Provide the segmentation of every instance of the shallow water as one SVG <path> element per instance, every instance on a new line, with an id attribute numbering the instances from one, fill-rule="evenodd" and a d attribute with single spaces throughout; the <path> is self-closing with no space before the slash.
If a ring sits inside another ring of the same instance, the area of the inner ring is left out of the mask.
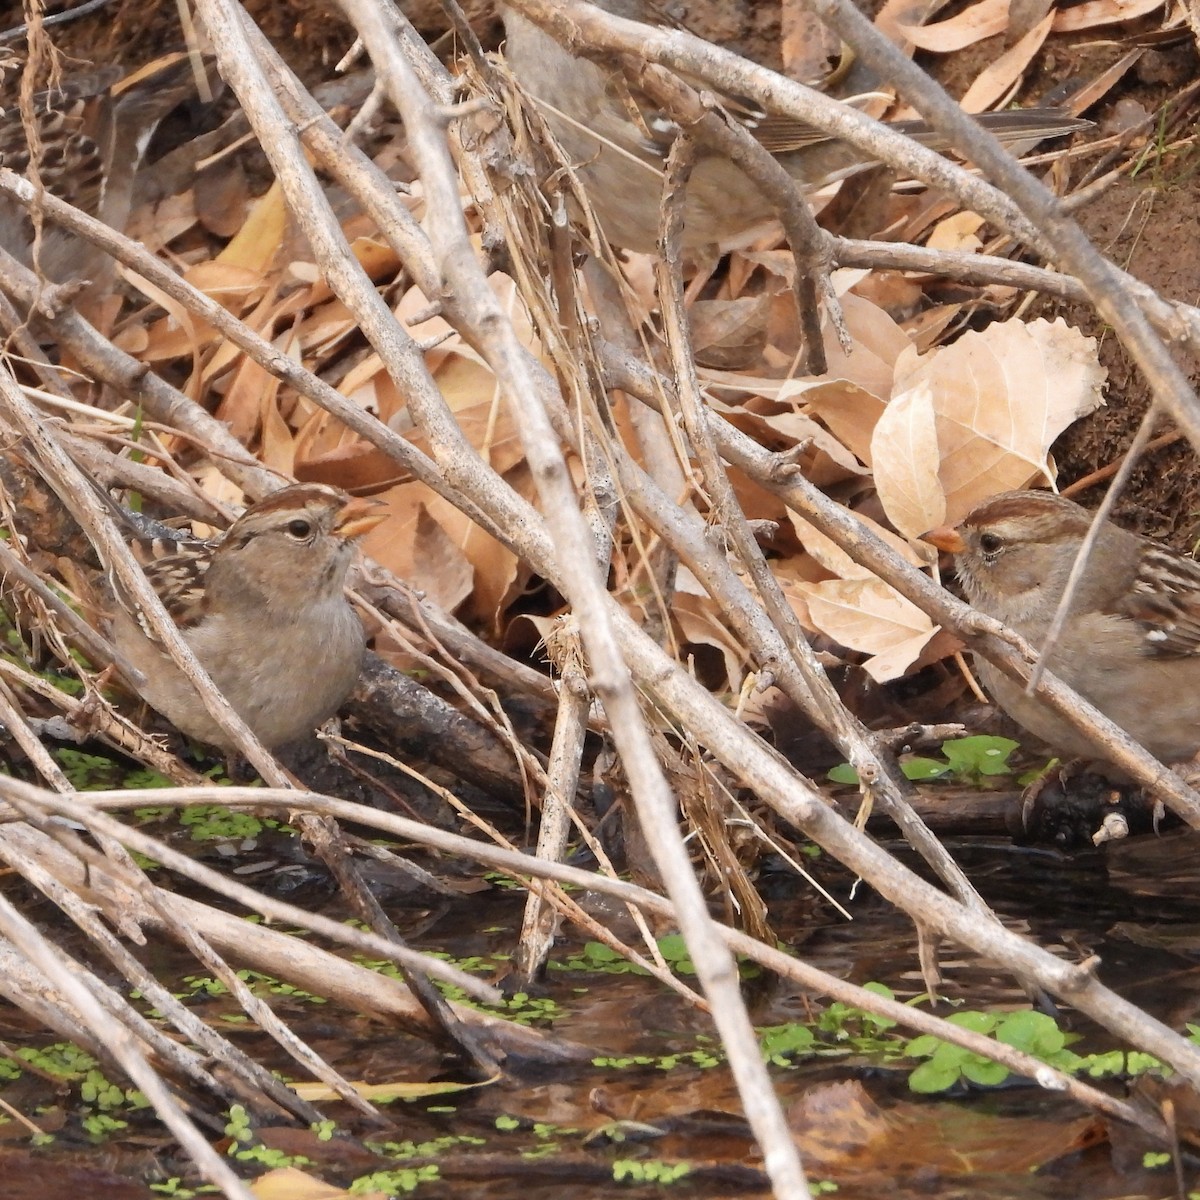
<path id="1" fill-rule="evenodd" d="M 695 1067 L 685 1055 L 716 1050 L 707 1018 L 647 976 L 551 969 L 535 998 L 555 1003 L 557 1016 L 544 1027 L 610 1057 L 646 1055 L 653 1063 L 555 1068 L 449 1096 L 390 1104 L 385 1129 L 375 1130 L 334 1103 L 321 1105 L 346 1134 L 327 1143 L 291 1127 L 256 1131 L 265 1145 L 310 1158 L 304 1169 L 342 1187 L 374 1171 L 436 1165 L 440 1179 L 419 1184 L 422 1195 L 509 1197 L 610 1195 L 616 1164 L 690 1164 L 691 1173 L 670 1186 L 674 1195 L 730 1196 L 761 1191 L 760 1160 L 741 1117 L 740 1102 L 724 1066 Z M 1001 1197 L 1167 1195 L 1172 1177 L 1142 1169 L 1142 1147 L 1124 1131 L 1112 1131 L 1073 1105 L 1018 1080 L 948 1098 L 914 1096 L 906 1085 L 912 1061 L 889 1065 L 879 1055 L 827 1036 L 818 1055 L 800 1055 L 772 1072 L 813 1178 L 837 1181 L 840 1196 L 877 1196 L 882 1186 L 896 1195 Z M 1177 1029 L 1194 1019 L 1200 987 L 1200 864 L 1183 836 L 1133 842 L 1075 856 L 977 842 L 954 845 L 952 851 L 1005 922 L 1073 961 L 1099 955 L 1101 979 Z M 766 872 L 759 880 L 777 936 L 812 964 L 855 982 L 881 981 L 903 1001 L 924 992 L 911 923 L 836 867 L 819 861 L 814 868 L 855 918 L 848 922 L 793 874 Z M 464 1079 L 456 1067 L 425 1042 L 259 981 L 277 1013 L 348 1078 L 374 1083 Z M 51 1102 L 61 1116 L 57 1143 L 30 1161 L 40 1170 L 105 1168 L 142 1183 L 189 1170 L 155 1121 L 139 1116 L 100 1150 L 85 1149 L 74 1101 L 28 1075 L 0 1095 L 26 1112 Z M 502 979 L 520 922 L 522 894 L 499 888 L 444 905 L 425 906 L 414 896 L 393 913 L 416 947 L 468 959 Z M 1025 1008 L 1026 995 L 1009 977 L 948 945 L 941 948 L 945 996 L 972 1009 Z M 761 1027 L 814 1021 L 828 1005 L 785 982 L 759 975 L 744 984 L 753 1019 Z M 235 1005 L 198 989 L 191 1004 L 250 1054 L 292 1076 L 297 1070 L 263 1034 L 228 1023 Z M 162 979 L 195 976 L 195 967 L 175 947 L 157 943 L 145 953 Z M 0 1038 L 19 1046 L 51 1040 L 13 1010 L 0 1008 Z M 1065 1009 L 1059 1024 L 1083 1035 L 1076 1051 L 1111 1049 L 1110 1037 Z M 554 962 L 567 963 L 585 944 L 568 929 L 555 947 Z M 332 894 L 318 883 L 309 902 L 335 913 Z M 663 1183 L 634 1188 L 662 1195 Z M 24 1134 L 5 1127 L 18 1147 Z M 392 1144 L 373 1152 L 363 1142 Z"/>

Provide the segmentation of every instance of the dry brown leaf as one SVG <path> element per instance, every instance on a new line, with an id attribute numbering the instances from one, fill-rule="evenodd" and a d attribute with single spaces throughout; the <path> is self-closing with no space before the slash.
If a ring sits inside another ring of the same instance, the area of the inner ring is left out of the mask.
<path id="1" fill-rule="evenodd" d="M 726 677 L 725 688 L 736 693 L 741 688 L 747 664 L 745 648 L 731 632 L 710 597 L 693 595 L 683 591 L 677 591 L 672 600 L 671 611 L 680 631 L 681 641 L 692 645 L 713 647 L 722 658 Z"/>
<path id="2" fill-rule="evenodd" d="M 831 281 L 842 301 L 847 328 L 854 342 L 867 348 L 882 361 L 893 364 L 906 345 L 902 332 L 885 311 L 856 293 L 854 289 L 867 280 L 872 272 L 865 270 L 856 271 L 844 268 L 834 272 Z"/>
<path id="3" fill-rule="evenodd" d="M 861 565 L 831 539 L 794 511 L 788 510 L 795 533 L 808 555 L 826 571 L 839 579 L 875 578 L 874 573 L 868 568 Z M 922 567 L 929 565 L 937 554 L 923 542 L 915 546 L 860 512 L 844 509 L 856 521 L 885 542 L 912 565 Z"/>
<path id="4" fill-rule="evenodd" d="M 938 629 L 926 614 L 881 580 L 875 578 L 839 579 L 799 586 L 807 602 L 809 617 L 815 627 L 844 646 L 872 655 L 863 666 L 879 682 L 900 677 L 915 662 Z"/>
<path id="5" fill-rule="evenodd" d="M 217 337 L 212 327 L 193 315 L 189 310 L 135 272 L 126 271 L 125 278 L 144 295 L 166 311 L 167 316 L 143 328 L 143 334 L 138 338 L 146 347 L 137 355 L 141 361 L 149 364 L 189 356 L 193 358 L 193 373 L 195 377 L 203 349 Z M 123 335 L 119 335 L 113 340 L 123 348 Z"/>
<path id="6" fill-rule="evenodd" d="M 1021 78 L 1049 34 L 1054 18 L 1052 14 L 1048 14 L 1020 37 L 1018 41 L 984 70 L 975 80 L 959 102 L 966 112 L 979 113 L 991 108 L 1011 91 Z"/>
<path id="7" fill-rule="evenodd" d="M 260 409 L 261 443 L 258 456 L 265 465 L 287 477 L 293 476 L 295 464 L 295 435 L 280 410 L 279 397 L 279 381 L 273 378 L 271 386 L 265 387 L 260 398 Z"/>
<path id="8" fill-rule="evenodd" d="M 693 346 L 698 358 L 706 364 L 725 369 L 736 369 L 742 366 L 748 367 L 757 362 L 766 343 L 767 331 L 766 325 L 772 301 L 772 296 L 764 295 L 731 300 L 715 300 L 697 301 L 690 306 L 688 313 Z"/>
<path id="9" fill-rule="evenodd" d="M 216 418 L 225 423 L 235 438 L 244 445 L 252 444 L 262 418 L 264 392 L 272 405 L 279 385 L 277 378 L 248 357 L 241 356 L 215 413 Z"/>
<path id="10" fill-rule="evenodd" d="M 362 1097 L 369 1100 L 393 1098 L 414 1099 L 428 1099 L 476 1090 L 498 1082 L 498 1075 L 472 1082 L 387 1080 L 369 1083 L 363 1080 L 351 1080 L 351 1086 Z M 337 1101 L 341 1094 L 339 1090 L 325 1083 L 314 1081 L 297 1083 L 294 1088 L 296 1094 L 311 1102 L 317 1103 Z"/>
<path id="11" fill-rule="evenodd" d="M 445 355 L 455 355 L 468 358 L 482 366 L 486 365 L 484 359 L 466 343 L 442 316 L 435 314 L 419 322 L 413 320 L 431 308 L 428 298 L 417 287 L 411 287 L 401 298 L 394 309 L 396 317 L 408 330 L 412 338 L 427 342 L 446 338 L 426 353 L 426 363 L 434 372 Z M 494 271 L 488 278 L 488 282 L 497 299 L 505 309 L 522 344 L 533 354 L 540 357 L 542 351 L 524 306 L 521 302 L 513 282 L 509 277 Z"/>
<path id="12" fill-rule="evenodd" d="M 306 357 L 325 359 L 336 349 L 340 342 L 357 332 L 357 322 L 340 300 L 332 300 L 309 311 L 299 325 L 301 344 Z"/>
<path id="13" fill-rule="evenodd" d="M 231 366 L 236 365 L 242 355 L 241 349 L 231 341 L 216 339 L 214 345 L 208 349 L 208 356 L 203 366 L 202 381 L 206 387 L 222 376 Z M 279 300 L 273 286 L 264 293 L 253 311 L 243 315 L 242 320 L 250 328 L 264 337 L 269 337 L 281 307 Z M 298 359 L 302 356 L 294 333 L 289 329 L 285 336 L 289 345 L 294 347 L 293 354 Z"/>
<path id="14" fill-rule="evenodd" d="M 219 260 L 213 260 L 190 267 L 185 274 L 186 281 L 226 309 L 239 315 L 262 294 L 264 286 L 263 272 L 232 263 Z"/>
<path id="15" fill-rule="evenodd" d="M 930 234 L 926 242 L 928 248 L 937 250 L 975 253 L 981 248 L 982 242 L 976 235 L 978 231 L 985 223 L 981 217 L 971 211 L 961 211 L 938 223 Z"/>
<path id="16" fill-rule="evenodd" d="M 939 631 L 920 611 L 800 516 L 789 512 L 794 530 L 806 553 L 775 565 L 774 574 L 802 625 L 828 635 L 849 648 L 871 653 L 874 657 L 864 666 L 880 682 L 900 676 L 920 659 L 935 660 L 958 646 L 942 647 L 939 641 L 933 656 L 931 641 Z M 859 512 L 850 512 L 854 519 L 883 540 L 914 566 L 926 567 L 936 554 L 923 544 L 913 545 Z M 813 579 L 816 569 L 837 576 L 831 580 Z"/>
<path id="17" fill-rule="evenodd" d="M 193 227 L 198 219 L 193 192 L 189 190 L 175 195 L 167 196 L 156 204 L 139 206 L 131 216 L 125 230 L 127 236 L 144 244 L 147 250 L 156 253 Z"/>
<path id="18" fill-rule="evenodd" d="M 430 514 L 443 528 L 451 544 L 461 552 L 474 568 L 474 587 L 470 600 L 470 611 L 486 623 L 493 633 L 502 629 L 505 611 L 527 577 L 527 571 L 518 558 L 447 501 L 420 484 L 411 485 L 425 490 L 424 499 Z M 521 497 L 532 501 L 536 491 L 527 465 L 523 463 L 504 476 L 506 481 Z"/>
<path id="19" fill-rule="evenodd" d="M 730 466 L 728 470 L 729 481 L 737 497 L 739 507 L 749 520 L 774 521 L 781 524 L 785 522 L 786 506 L 776 494 L 764 488 L 760 482 L 745 474 L 738 468 Z"/>
<path id="20" fill-rule="evenodd" d="M 435 373 L 438 386 L 465 437 L 495 471 L 504 474 L 524 460 L 524 449 L 513 418 L 511 407 L 503 402 L 496 386 L 496 381 L 490 370 L 466 356 L 455 356 L 447 359 Z"/>
<path id="21" fill-rule="evenodd" d="M 911 55 L 912 45 L 904 34 L 904 29 L 921 27 L 946 4 L 946 0 L 886 0 L 874 19 L 874 23 L 881 32 Z"/>
<path id="22" fill-rule="evenodd" d="M 400 266 L 400 260 L 394 249 L 387 243 L 376 238 L 368 237 L 357 237 L 350 242 L 351 252 L 360 265 L 372 280 L 377 280 L 394 275 Z"/>
<path id="23" fill-rule="evenodd" d="M 808 442 L 814 450 L 825 454 L 848 475 L 860 475 L 866 473 L 853 454 L 829 431 L 805 413 L 793 410 L 780 413 L 758 413 L 747 406 L 733 407 L 711 398 L 709 404 L 713 410 L 722 414 L 729 423 L 755 439 L 761 445 L 778 450 L 788 449 L 800 442 Z M 803 385 L 792 382 L 780 395 L 781 400 L 795 400 L 798 396 L 807 399 L 806 386 L 817 388 L 827 387 L 838 398 L 853 390 L 852 385 L 840 383 L 828 385 Z"/>
<path id="24" fill-rule="evenodd" d="M 1041 319 L 1028 323 L 1015 320 L 995 323 L 982 332 L 969 332 L 953 344 L 920 357 L 913 350 L 898 363 L 894 405 L 919 385 L 928 384 L 936 417 L 940 483 L 946 499 L 946 519 L 955 523 L 986 496 L 1026 485 L 1038 476 L 1054 477 L 1048 451 L 1055 438 L 1076 419 L 1100 406 L 1105 373 L 1097 358 L 1095 341 L 1057 318 L 1053 323 Z M 919 463 L 904 467 L 891 463 L 890 470 L 921 475 L 928 468 Z M 901 453 L 903 446 L 888 445 L 889 456 Z M 899 529 L 902 515 L 887 512 Z M 882 464 L 873 462 L 877 477 Z"/>
<path id="25" fill-rule="evenodd" d="M 914 203 L 908 207 L 907 215 L 903 221 L 891 230 L 892 236 L 900 240 L 916 243 L 924 237 L 929 229 L 941 220 L 957 211 L 959 207 L 959 202 L 948 198 L 934 190 L 930 190 L 914 198 Z"/>
<path id="26" fill-rule="evenodd" d="M 926 353 L 936 343 L 947 328 L 962 312 L 964 306 L 958 303 L 940 305 L 922 312 L 904 322 L 903 326 L 918 353 Z"/>
<path id="27" fill-rule="evenodd" d="M 873 443 L 874 478 L 880 501 L 896 529 L 912 538 L 918 538 L 927 531 L 942 524 L 946 516 L 946 500 L 939 477 L 940 457 L 933 393 L 928 383 L 922 383 L 892 400 L 876 426 Z"/>
<path id="28" fill-rule="evenodd" d="M 227 244 L 218 257 L 219 261 L 245 268 L 258 277 L 266 275 L 284 241 L 288 223 L 288 217 L 280 185 L 276 181 L 266 193 L 253 203 L 247 219 L 235 237 Z"/>
<path id="29" fill-rule="evenodd" d="M 1087 2 L 1062 10 L 1056 14 L 1052 29 L 1054 33 L 1074 32 L 1094 27 L 1125 22 L 1151 13 L 1163 6 L 1163 0 L 1087 0 Z"/>
<path id="30" fill-rule="evenodd" d="M 799 412 L 788 412 L 762 418 L 771 429 L 785 434 L 795 442 L 808 441 L 814 458 L 814 471 L 818 457 L 823 456 L 830 461 L 821 467 L 824 478 L 818 480 L 815 476 L 809 475 L 813 482 L 823 486 L 830 482 L 841 481 L 849 477 L 870 474 L 867 470 L 847 448 L 811 417 Z"/>
<path id="31" fill-rule="evenodd" d="M 317 1179 L 294 1167 L 286 1167 L 273 1170 L 261 1176 L 250 1185 L 250 1190 L 257 1200 L 351 1200 L 351 1193 Z M 354 1193 L 356 1200 L 386 1200 L 386 1193 L 377 1191 L 369 1193 Z"/>
<path id="32" fill-rule="evenodd" d="M 194 472 L 196 480 L 203 492 L 219 506 L 230 508 L 236 511 L 246 506 L 249 501 L 238 485 L 226 477 L 215 464 L 201 464 Z M 194 521 L 191 526 L 196 537 L 205 538 L 212 536 L 220 531 Z"/>
<path id="33" fill-rule="evenodd" d="M 1010 1176 L 1014 1182 L 1005 1194 L 1017 1194 L 1025 1190 L 1016 1182 L 1055 1158 L 1080 1151 L 1106 1137 L 1102 1124 L 1094 1115 L 1057 1120 L 1042 1112 L 1031 1116 L 997 1116 L 983 1106 L 943 1103 L 898 1103 L 881 1108 L 860 1081 L 843 1081 L 814 1085 L 789 1108 L 788 1120 L 809 1171 L 831 1174 L 866 1195 L 895 1190 L 894 1181 L 931 1175 L 949 1178 Z"/>
<path id="34" fill-rule="evenodd" d="M 474 583 L 474 569 L 459 547 L 454 544 L 444 529 L 429 513 L 426 502 L 428 491 L 423 485 L 410 484 L 390 490 L 381 497 L 388 510 L 387 519 L 362 539 L 364 553 L 426 595 L 430 602 L 447 612 L 453 612 L 471 593 Z"/>
<path id="35" fill-rule="evenodd" d="M 910 345 L 901 328 L 882 308 L 854 294 L 847 294 L 842 297 L 843 314 L 852 340 L 851 354 L 845 355 L 832 328 L 825 327 L 825 343 L 828 365 L 824 380 L 842 379 L 849 381 L 882 398 L 886 398 L 891 392 L 896 360 Z"/>
<path id="36" fill-rule="evenodd" d="M 358 494 L 376 494 L 385 485 L 412 481 L 397 463 L 381 450 L 350 435 L 351 439 L 320 454 L 312 454 L 311 424 L 321 420 L 321 414 L 315 414 L 297 436 L 295 477 L 302 482 L 318 482 L 340 487 Z"/>
<path id="37" fill-rule="evenodd" d="M 926 291 L 919 279 L 899 271 L 877 270 L 854 287 L 854 293 L 883 309 L 890 316 L 903 324 L 906 317 L 919 310 L 926 301 Z"/>
<path id="38" fill-rule="evenodd" d="M 360 389 L 385 372 L 383 361 L 377 353 L 371 352 L 366 355 L 347 372 L 340 382 L 339 389 L 343 395 L 352 396 Z"/>
<path id="39" fill-rule="evenodd" d="M 1008 25 L 1009 11 L 1009 0 L 982 0 L 962 12 L 944 21 L 922 26 L 899 26 L 905 37 L 917 48 L 937 53 L 953 52 L 1005 31 Z"/>
<path id="40" fill-rule="evenodd" d="M 221 164 L 197 172 L 191 189 L 195 200 L 195 212 L 206 230 L 221 238 L 233 238 L 244 223 L 252 200 L 243 162 L 237 157 L 225 159 Z"/>
<path id="41" fill-rule="evenodd" d="M 807 383 L 800 382 L 781 392 L 781 397 L 793 401 L 802 399 L 807 413 L 817 418 L 862 462 L 871 467 L 872 439 L 875 426 L 886 408 L 886 398 L 846 381 Z"/>
<path id="42" fill-rule="evenodd" d="M 146 360 L 150 352 L 151 338 L 150 331 L 143 323 L 129 324 L 118 332 L 112 335 L 111 340 L 116 347 L 135 358 Z"/>
<path id="43" fill-rule="evenodd" d="M 1053 0 L 1011 0 L 1008 31 L 1008 38 L 1010 42 L 1021 38 L 1038 24 L 1054 7 Z"/>
<path id="44" fill-rule="evenodd" d="M 774 565 L 773 570 L 783 595 L 801 625 L 807 630 L 816 631 L 817 627 L 812 618 L 805 589 L 809 584 L 817 581 L 808 577 L 814 567 L 813 560 L 806 555 L 794 555 L 789 559 Z"/>
<path id="45" fill-rule="evenodd" d="M 829 62 L 838 56 L 841 48 L 838 39 L 827 25 L 801 0 L 783 0 L 781 7 L 781 52 L 784 71 L 790 78 L 809 83 L 822 79 L 827 73 Z"/>

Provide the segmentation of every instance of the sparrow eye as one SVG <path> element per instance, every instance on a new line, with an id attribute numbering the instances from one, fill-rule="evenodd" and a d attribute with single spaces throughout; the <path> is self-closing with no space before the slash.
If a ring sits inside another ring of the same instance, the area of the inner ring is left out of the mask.
<path id="1" fill-rule="evenodd" d="M 308 538 L 312 532 L 312 525 L 310 521 L 297 518 L 289 522 L 287 526 L 287 532 L 294 538 L 298 540 L 303 540 Z"/>
<path id="2" fill-rule="evenodd" d="M 1003 548 L 1003 540 L 999 535 L 990 532 L 986 532 L 980 535 L 979 543 L 982 551 L 987 555 L 995 555 Z"/>

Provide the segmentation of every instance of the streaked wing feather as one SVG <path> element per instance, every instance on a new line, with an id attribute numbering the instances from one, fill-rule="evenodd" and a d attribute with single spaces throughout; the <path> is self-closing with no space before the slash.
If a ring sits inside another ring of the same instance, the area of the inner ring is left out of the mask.
<path id="1" fill-rule="evenodd" d="M 110 67 L 81 75 L 34 96 L 33 105 L 38 135 L 42 145 L 38 163 L 39 169 L 51 192 L 71 201 L 91 215 L 98 215 L 103 193 L 103 141 L 108 135 L 107 129 L 97 125 L 97 110 L 91 102 L 106 91 L 121 74 L 120 67 Z M 5 104 L 6 119 L 0 123 L 0 159 L 4 165 L 23 175 L 29 168 L 31 154 L 26 130 L 20 118 L 16 103 Z"/>
<path id="2" fill-rule="evenodd" d="M 1145 552 L 1132 590 L 1119 605 L 1119 613 L 1137 622 L 1144 630 L 1144 652 L 1150 656 L 1175 658 L 1200 654 L 1200 563 L 1148 542 L 1151 547 Z"/>
<path id="3" fill-rule="evenodd" d="M 151 540 L 132 543 L 135 555 L 142 564 L 147 578 L 177 625 L 185 629 L 199 622 L 205 614 L 204 577 L 211 562 L 211 545 L 197 540 L 177 541 Z"/>

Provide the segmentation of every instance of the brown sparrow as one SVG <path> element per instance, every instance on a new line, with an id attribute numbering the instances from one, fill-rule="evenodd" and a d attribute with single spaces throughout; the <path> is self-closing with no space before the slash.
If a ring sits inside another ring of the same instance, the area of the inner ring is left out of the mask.
<path id="1" fill-rule="evenodd" d="M 299 484 L 279 490 L 247 509 L 221 538 L 212 541 L 140 539 L 133 544 L 149 579 L 191 649 L 226 698 L 263 744 L 270 748 L 298 739 L 332 715 L 357 682 L 365 646 L 363 626 L 343 591 L 355 540 L 384 520 L 369 500 L 352 499 L 338 489 L 318 484 Z M 186 735 L 229 750 L 228 742 L 190 683 L 128 606 L 117 606 L 108 631 L 116 647 L 146 679 L 139 691 L 145 700 Z"/>
<path id="2" fill-rule="evenodd" d="M 616 245 L 638 252 L 654 251 L 661 217 L 663 161 L 679 128 L 628 85 L 620 71 L 573 55 L 540 28 L 509 7 L 503 7 L 506 58 L 518 80 L 539 105 L 556 138 L 577 169 L 606 236 Z M 730 159 L 701 152 L 686 193 L 683 243 L 689 247 L 748 241 L 773 220 L 776 214 L 757 187 Z M 744 122 L 804 190 L 812 190 L 873 164 L 859 149 L 788 118 L 747 112 L 745 104 L 728 98 L 726 111 Z M 1061 135 L 1090 126 L 1057 110 L 1033 109 L 986 114 L 976 119 L 1004 141 Z M 624 18 L 659 23 L 653 5 L 643 0 L 593 0 L 599 7 Z M 893 127 L 934 148 L 945 143 L 920 122 L 896 122 Z"/>
<path id="3" fill-rule="evenodd" d="M 73 78 L 34 97 L 36 131 L 42 149 L 32 147 L 14 97 L 6 98 L 0 123 L 0 165 L 30 176 L 30 158 L 34 158 L 45 190 L 123 232 L 132 207 L 135 178 L 145 151 L 159 123 L 195 89 L 189 59 L 173 54 L 125 81 L 121 67 L 109 66 Z M 44 276 L 54 282 L 101 276 L 109 265 L 104 254 L 46 220 L 36 262 Z M 34 266 L 34 226 L 27 210 L 16 202 L 0 196 L 0 245 L 28 266 Z"/>
<path id="4" fill-rule="evenodd" d="M 1045 665 L 1161 760 L 1174 763 L 1190 758 L 1200 747 L 1200 564 L 1144 537 L 1105 522 L 1074 595 L 1063 630 Z M 956 569 L 964 591 L 974 608 L 1007 624 L 1037 648 L 1046 635 L 1083 538 L 1091 524 L 1091 514 L 1071 501 L 1048 492 L 1022 491 L 999 494 L 977 506 L 957 528 L 939 528 L 925 535 L 925 540 L 956 556 Z M 979 676 L 999 705 L 1020 725 L 1055 748 L 1079 757 L 1095 758 L 1095 749 L 1070 725 L 992 665 L 978 661 Z"/>

